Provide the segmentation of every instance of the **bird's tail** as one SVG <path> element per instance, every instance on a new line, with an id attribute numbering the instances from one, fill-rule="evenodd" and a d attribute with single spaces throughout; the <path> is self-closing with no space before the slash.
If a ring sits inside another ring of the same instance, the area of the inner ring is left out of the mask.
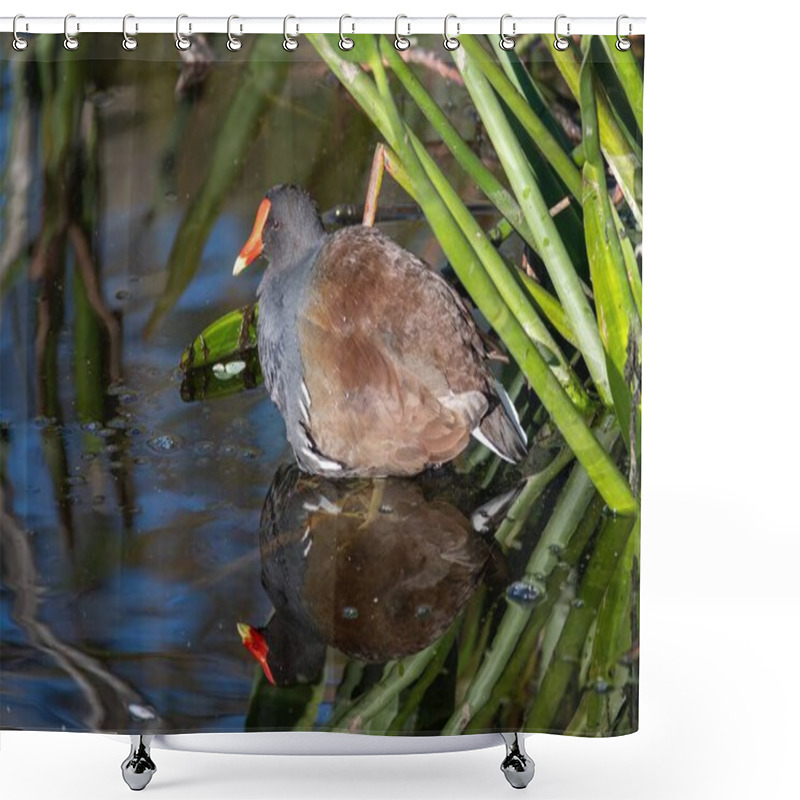
<path id="1" fill-rule="evenodd" d="M 489 413 L 483 417 L 478 427 L 472 432 L 473 436 L 502 458 L 512 463 L 516 463 L 522 460 L 527 452 L 527 437 L 520 423 L 519 417 L 512 402 L 502 385 L 496 383 L 497 397 L 499 401 Z"/>

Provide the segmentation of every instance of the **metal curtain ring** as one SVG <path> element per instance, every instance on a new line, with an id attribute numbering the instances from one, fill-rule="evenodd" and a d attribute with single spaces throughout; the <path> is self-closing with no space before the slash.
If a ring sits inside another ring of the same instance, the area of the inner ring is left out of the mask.
<path id="1" fill-rule="evenodd" d="M 407 15 L 398 15 L 395 19 L 395 38 L 394 45 L 397 51 L 406 51 L 411 45 L 411 40 L 400 35 L 399 30 L 399 21 L 402 19 L 408 19 Z M 410 23 L 407 23 L 407 29 L 408 27 L 407 35 L 410 35 Z"/>
<path id="2" fill-rule="evenodd" d="M 122 26 L 122 33 L 123 37 L 122 42 L 122 47 L 129 52 L 137 48 L 138 43 L 136 39 L 128 34 L 127 29 L 127 24 L 129 19 L 135 19 L 134 15 L 128 14 L 123 17 Z M 135 23 L 135 29 L 138 33 L 138 23 Z"/>
<path id="3" fill-rule="evenodd" d="M 450 51 L 453 51 L 459 48 L 460 44 L 459 40 L 457 38 L 448 36 L 448 24 L 450 19 L 457 19 L 456 14 L 449 14 L 445 17 L 444 24 L 444 48 Z M 456 34 L 460 34 L 460 23 L 456 22 Z"/>
<path id="4" fill-rule="evenodd" d="M 512 36 L 507 36 L 504 32 L 504 23 L 506 19 L 512 19 L 512 14 L 504 14 L 500 20 L 500 47 L 506 51 L 514 49 L 515 45 L 515 39 L 512 37 L 516 35 L 516 23 L 512 21 Z"/>
<path id="5" fill-rule="evenodd" d="M 554 40 L 554 48 L 559 51 L 565 51 L 569 46 L 569 40 L 559 35 L 558 28 L 559 19 L 565 19 L 568 17 L 564 14 L 560 14 L 555 17 L 554 30 L 555 39 Z M 568 21 L 567 26 L 567 35 L 570 35 L 570 24 Z"/>
<path id="6" fill-rule="evenodd" d="M 342 51 L 349 51 L 354 47 L 355 43 L 353 39 L 343 35 L 343 25 L 345 19 L 353 19 L 350 15 L 345 14 L 340 17 L 339 24 L 339 46 Z M 354 32 L 354 23 L 351 28 Z"/>
<path id="7" fill-rule="evenodd" d="M 12 26 L 13 40 L 12 45 L 15 50 L 22 51 L 26 49 L 28 45 L 27 39 L 21 37 L 18 32 L 18 20 L 25 19 L 24 15 L 19 14 L 14 16 Z M 27 32 L 28 26 L 26 22 L 25 28 Z"/>
<path id="8" fill-rule="evenodd" d="M 175 42 L 176 48 L 182 51 L 188 50 L 191 45 L 191 41 L 188 37 L 181 33 L 180 26 L 182 19 L 188 18 L 188 14 L 179 14 L 176 19 L 176 37 Z M 188 27 L 191 34 L 191 22 Z"/>
<path id="9" fill-rule="evenodd" d="M 65 49 L 72 51 L 78 48 L 79 43 L 77 38 L 69 34 L 68 27 L 70 18 L 71 19 L 77 18 L 75 14 L 67 14 L 64 19 L 64 40 L 63 45 Z M 79 23 L 76 23 L 76 31 L 77 33 L 80 29 Z"/>
<path id="10" fill-rule="evenodd" d="M 235 15 L 228 16 L 227 29 L 227 37 L 228 35 L 227 47 L 231 52 L 235 52 L 241 49 L 242 45 L 241 40 L 233 35 L 231 29 L 232 21 L 240 18 Z M 240 23 L 240 35 L 243 29 L 243 27 Z"/>
<path id="11" fill-rule="evenodd" d="M 616 29 L 617 39 L 616 46 L 618 50 L 623 52 L 628 50 L 631 48 L 631 44 L 630 40 L 622 36 L 620 32 L 621 26 L 621 21 L 624 19 L 630 19 L 625 15 L 620 15 L 617 19 Z M 632 27 L 629 21 L 628 26 L 628 35 L 631 35 Z"/>
<path id="12" fill-rule="evenodd" d="M 298 43 L 297 39 L 289 35 L 287 28 L 289 20 L 295 20 L 296 17 L 289 15 L 284 18 L 283 32 L 284 38 L 283 46 L 286 51 L 293 51 L 298 48 Z"/>

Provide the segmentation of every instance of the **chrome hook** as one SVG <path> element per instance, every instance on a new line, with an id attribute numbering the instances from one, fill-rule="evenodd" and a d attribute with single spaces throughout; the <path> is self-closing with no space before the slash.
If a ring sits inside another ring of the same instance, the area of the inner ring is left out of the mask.
<path id="1" fill-rule="evenodd" d="M 629 50 L 631 47 L 631 43 L 629 39 L 621 35 L 621 20 L 630 18 L 625 15 L 620 15 L 617 19 L 616 31 L 617 37 L 616 48 L 622 52 Z M 632 31 L 632 26 L 630 22 L 628 24 L 628 35 L 630 35 Z"/>
<path id="2" fill-rule="evenodd" d="M 558 24 L 560 19 L 566 19 L 568 15 L 560 14 L 555 17 L 554 29 L 555 39 L 553 44 L 555 49 L 559 51 L 565 51 L 569 46 L 569 39 L 560 36 L 558 30 Z M 567 26 L 567 35 L 570 35 L 570 24 L 568 21 Z"/>
<path id="3" fill-rule="evenodd" d="M 284 18 L 283 34 L 284 38 L 283 46 L 286 51 L 293 51 L 298 48 L 298 43 L 297 39 L 289 35 L 287 28 L 289 20 L 295 20 L 296 17 L 289 15 Z M 296 25 L 296 29 L 299 33 L 299 29 Z"/>
<path id="4" fill-rule="evenodd" d="M 136 39 L 127 33 L 127 24 L 129 19 L 135 19 L 134 15 L 128 14 L 123 17 L 122 26 L 122 36 L 123 34 L 122 47 L 129 52 L 137 48 L 138 43 Z M 135 23 L 134 30 L 138 32 L 138 23 Z"/>
<path id="5" fill-rule="evenodd" d="M 241 49 L 242 45 L 241 40 L 233 35 L 231 29 L 232 21 L 240 18 L 235 15 L 228 16 L 227 31 L 228 40 L 226 45 L 230 52 L 235 52 Z M 240 35 L 243 31 L 243 27 L 240 23 Z"/>
<path id="6" fill-rule="evenodd" d="M 448 24 L 450 19 L 457 19 L 456 14 L 449 14 L 445 17 L 444 24 L 444 48 L 450 51 L 453 51 L 459 48 L 460 44 L 459 40 L 457 38 L 448 36 Z M 457 20 L 456 25 L 456 34 L 460 34 L 460 24 Z"/>
<path id="7" fill-rule="evenodd" d="M 12 26 L 13 40 L 12 45 L 15 50 L 22 51 L 26 49 L 28 45 L 27 39 L 21 37 L 18 32 L 18 20 L 25 19 L 24 15 L 19 14 L 14 16 Z M 25 26 L 27 32 L 28 27 L 27 22 Z"/>
<path id="8" fill-rule="evenodd" d="M 396 50 L 401 51 L 407 50 L 411 45 L 411 40 L 400 35 L 399 30 L 399 21 L 402 19 L 408 19 L 407 15 L 398 15 L 395 19 L 395 38 L 394 45 Z M 410 35 L 410 23 L 406 23 L 408 28 L 407 35 Z"/>
<path id="9" fill-rule="evenodd" d="M 515 39 L 513 38 L 516 34 L 516 23 L 512 21 L 512 36 L 507 36 L 504 32 L 504 23 L 506 19 L 512 19 L 512 14 L 504 14 L 500 20 L 500 47 L 506 51 L 513 50 L 515 46 Z"/>
<path id="10" fill-rule="evenodd" d="M 339 24 L 339 46 L 341 50 L 346 51 L 352 50 L 355 44 L 354 39 L 343 36 L 343 25 L 345 19 L 353 19 L 350 15 L 345 14 L 340 17 Z M 352 29 L 354 33 L 354 24 L 352 24 Z"/>
<path id="11" fill-rule="evenodd" d="M 182 51 L 188 50 L 191 45 L 191 40 L 181 32 L 180 28 L 181 20 L 189 17 L 187 14 L 179 14 L 176 19 L 176 37 L 175 42 L 176 48 Z M 191 22 L 188 27 L 191 34 Z"/>
<path id="12" fill-rule="evenodd" d="M 72 51 L 78 48 L 79 44 L 78 39 L 70 34 L 68 30 L 69 20 L 77 18 L 75 14 L 67 14 L 64 19 L 64 40 L 63 45 L 65 49 Z M 79 23 L 76 23 L 76 32 L 79 32 L 80 28 Z"/>

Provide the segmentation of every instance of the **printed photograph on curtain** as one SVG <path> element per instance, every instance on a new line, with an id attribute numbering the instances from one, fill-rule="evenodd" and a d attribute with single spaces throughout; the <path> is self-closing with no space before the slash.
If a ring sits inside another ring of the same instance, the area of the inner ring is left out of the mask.
<path id="1" fill-rule="evenodd" d="M 572 37 L 561 51 L 550 36 L 520 35 L 510 50 L 494 36 L 460 36 L 460 47 L 448 52 L 439 37 L 420 36 L 398 51 L 393 37 L 355 35 L 353 49 L 341 50 L 337 37 L 308 34 L 288 53 L 281 35 L 244 35 L 239 51 L 226 49 L 227 36 L 195 34 L 182 52 L 169 36 L 143 36 L 134 50 L 122 49 L 120 34 L 84 34 L 71 52 L 57 35 L 37 35 L 21 53 L 0 39 L 0 508 L 2 512 L 0 726 L 7 729 L 164 733 L 315 730 L 377 734 L 430 735 L 520 731 L 609 737 L 638 729 L 641 419 L 643 37 L 621 51 L 614 36 Z"/>

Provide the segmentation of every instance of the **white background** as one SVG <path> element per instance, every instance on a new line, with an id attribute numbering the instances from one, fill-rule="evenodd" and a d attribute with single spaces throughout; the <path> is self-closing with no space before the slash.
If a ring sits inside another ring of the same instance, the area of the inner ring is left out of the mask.
<path id="1" fill-rule="evenodd" d="M 714 18 L 698 3 L 674 1 L 654 9 L 645 3 L 571 2 L 562 6 L 505 0 L 503 7 L 466 0 L 403 0 L 402 5 L 350 0 L 345 6 L 301 0 L 276 5 L 240 0 L 228 7 L 215 0 L 138 0 L 124 7 L 118 0 L 19 0 L 3 14 L 164 15 L 243 16 L 440 15 L 647 15 L 645 79 L 645 275 L 646 331 L 642 570 L 641 731 L 613 741 L 537 735 L 528 740 L 538 771 L 527 795 L 546 798 L 797 798 L 800 704 L 796 646 L 800 625 L 798 487 L 798 324 L 800 316 L 797 125 L 793 119 L 798 27 L 797 6 L 727 4 Z M 326 758 L 227 756 L 153 751 L 159 770 L 146 792 L 154 798 L 349 798 L 486 798 L 511 796 L 499 769 L 501 749 L 469 753 L 421 756 Z M 104 798 L 129 796 L 118 769 L 128 747 L 102 736 L 3 732 L 0 741 L 0 788 L 3 798 Z"/>

